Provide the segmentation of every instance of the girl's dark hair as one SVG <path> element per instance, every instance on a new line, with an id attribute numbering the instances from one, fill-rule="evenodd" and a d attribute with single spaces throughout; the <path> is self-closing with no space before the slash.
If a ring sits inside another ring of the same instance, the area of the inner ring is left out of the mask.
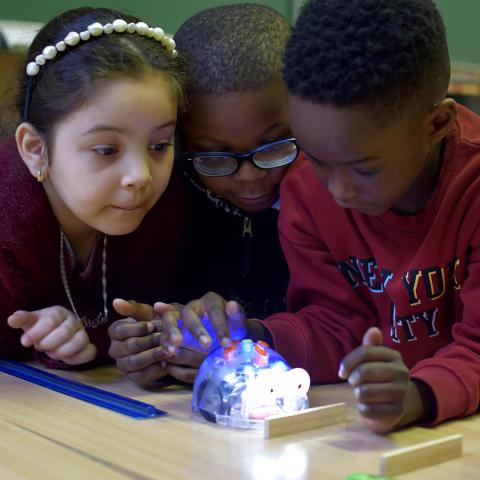
<path id="1" fill-rule="evenodd" d="M 188 84 L 188 74 L 185 60 L 181 56 L 173 57 L 159 41 L 138 34 L 114 33 L 91 38 L 65 50 L 41 67 L 38 75 L 30 78 L 25 72 L 20 85 L 18 105 L 21 116 L 43 134 L 48 142 L 51 138 L 52 131 L 57 122 L 80 106 L 96 91 L 101 83 L 118 76 L 140 78 L 149 73 L 160 72 L 169 79 L 173 92 L 177 95 L 180 110 L 185 108 L 186 89 Z M 121 18 L 128 23 L 140 21 L 136 18 L 110 9 L 85 7 L 67 11 L 51 20 L 38 32 L 29 49 L 26 63 L 31 62 L 47 45 L 54 45 L 65 38 L 68 33 L 85 31 L 88 25 L 97 22 L 105 24 Z M 24 114 L 26 101 L 29 102 L 27 119 Z"/>

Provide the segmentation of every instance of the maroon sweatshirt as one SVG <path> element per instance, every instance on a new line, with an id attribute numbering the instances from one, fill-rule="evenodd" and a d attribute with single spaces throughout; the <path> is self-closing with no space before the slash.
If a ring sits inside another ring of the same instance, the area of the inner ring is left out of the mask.
<path id="1" fill-rule="evenodd" d="M 317 180 L 308 162 L 285 179 L 282 189 L 280 219 L 281 239 L 291 273 L 287 302 L 289 313 L 272 315 L 265 322 L 273 337 L 276 349 L 294 365 L 306 368 L 316 383 L 338 381 L 339 363 L 346 354 L 361 344 L 363 334 L 371 326 L 378 326 L 383 332 L 385 345 L 400 352 L 411 371 L 412 378 L 425 382 L 433 390 L 438 408 L 436 422 L 473 413 L 478 409 L 480 392 L 480 117 L 459 106 L 459 117 L 447 137 L 439 180 L 435 191 L 423 212 L 410 216 L 397 216 L 391 211 L 378 216 L 369 216 L 337 205 L 326 188 Z"/>

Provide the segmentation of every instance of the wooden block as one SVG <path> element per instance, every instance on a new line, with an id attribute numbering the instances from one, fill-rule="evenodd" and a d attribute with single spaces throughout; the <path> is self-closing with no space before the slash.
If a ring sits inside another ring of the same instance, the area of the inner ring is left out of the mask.
<path id="1" fill-rule="evenodd" d="M 458 434 L 421 443 L 382 454 L 380 460 L 380 475 L 387 476 L 394 476 L 456 458 L 462 456 L 462 435 Z"/>
<path id="2" fill-rule="evenodd" d="M 344 422 L 346 411 L 346 403 L 338 403 L 334 404 L 307 409 L 292 413 L 278 416 L 267 417 L 264 422 L 264 438 L 268 439 L 280 436 L 323 427 L 339 423 Z"/>

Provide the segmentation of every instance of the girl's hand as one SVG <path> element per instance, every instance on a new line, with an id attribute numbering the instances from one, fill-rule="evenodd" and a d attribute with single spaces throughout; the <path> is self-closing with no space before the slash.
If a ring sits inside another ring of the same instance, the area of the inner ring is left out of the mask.
<path id="1" fill-rule="evenodd" d="M 74 365 L 84 364 L 91 361 L 96 357 L 97 351 L 96 347 L 91 343 L 83 325 L 72 312 L 61 306 L 54 306 L 30 312 L 20 310 L 13 313 L 7 320 L 9 326 L 16 329 L 20 328 L 24 331 L 20 340 L 24 347 L 33 347 L 36 351 L 45 352 L 51 359 L 60 360 L 67 364 Z"/>

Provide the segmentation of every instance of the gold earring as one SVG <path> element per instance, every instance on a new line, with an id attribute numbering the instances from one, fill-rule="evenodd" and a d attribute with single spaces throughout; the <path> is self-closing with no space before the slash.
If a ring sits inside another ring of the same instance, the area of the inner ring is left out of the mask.
<path id="1" fill-rule="evenodd" d="M 37 176 L 36 179 L 37 177 L 37 182 L 42 183 L 44 179 L 44 175 L 43 170 L 38 170 Z"/>

